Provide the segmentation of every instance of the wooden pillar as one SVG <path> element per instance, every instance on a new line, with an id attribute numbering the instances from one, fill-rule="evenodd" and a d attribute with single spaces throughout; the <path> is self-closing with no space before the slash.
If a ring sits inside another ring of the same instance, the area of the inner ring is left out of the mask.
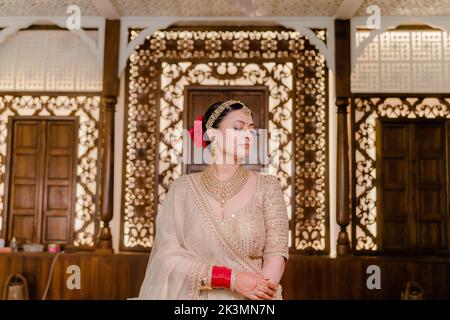
<path id="1" fill-rule="evenodd" d="M 119 90 L 118 67 L 120 24 L 120 20 L 106 20 L 105 31 L 104 63 L 103 68 L 103 87 L 101 103 L 101 117 L 102 121 L 101 142 L 102 157 L 101 180 L 101 189 L 100 210 L 99 214 L 100 222 L 100 227 L 97 240 L 97 251 L 108 253 L 113 253 L 112 240 L 112 234 L 109 224 L 113 217 L 114 157 L 114 120 L 116 103 Z"/>
<path id="2" fill-rule="evenodd" d="M 337 256 L 343 256 L 351 253 L 350 243 L 347 228 L 350 222 L 350 204 L 349 181 L 349 154 L 347 117 L 351 91 L 350 87 L 351 65 L 350 30 L 350 20 L 335 20 L 335 50 L 336 72 L 336 95 L 337 117 L 337 214 L 336 221 L 340 228 L 337 243 Z"/>

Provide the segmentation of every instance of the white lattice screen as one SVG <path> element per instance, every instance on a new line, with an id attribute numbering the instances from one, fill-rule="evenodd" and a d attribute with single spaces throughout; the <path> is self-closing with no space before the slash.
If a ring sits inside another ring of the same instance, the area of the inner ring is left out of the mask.
<path id="1" fill-rule="evenodd" d="M 60 30 L 24 30 L 13 35 L 0 45 L 0 91 L 58 91 L 62 92 L 75 91 L 102 91 L 102 74 L 98 65 L 95 55 L 89 51 L 89 47 L 76 35 L 70 31 Z M 98 31 L 87 31 L 90 37 L 95 39 Z"/>
<path id="2" fill-rule="evenodd" d="M 372 92 L 376 93 L 385 92 L 434 92 L 450 92 L 450 33 L 438 30 L 393 30 L 384 32 L 376 36 L 364 49 L 362 53 L 356 60 L 356 64 L 352 70 L 352 92 Z M 356 48 L 371 34 L 369 30 L 360 30 L 355 33 Z"/>

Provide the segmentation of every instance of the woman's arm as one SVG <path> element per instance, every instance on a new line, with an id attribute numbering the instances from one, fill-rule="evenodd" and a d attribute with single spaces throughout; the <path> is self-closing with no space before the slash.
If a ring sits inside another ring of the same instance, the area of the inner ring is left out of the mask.
<path id="1" fill-rule="evenodd" d="M 263 267 L 263 275 L 269 278 L 269 281 L 273 284 L 278 285 L 281 279 L 284 272 L 285 266 L 285 258 L 281 256 L 277 256 L 273 255 L 268 257 L 264 260 Z"/>
<path id="2" fill-rule="evenodd" d="M 265 246 L 263 256 L 263 275 L 267 277 L 271 283 L 278 285 L 284 272 L 285 266 L 285 262 L 289 257 L 288 241 L 289 229 L 289 224 L 286 206 L 283 193 L 281 186 L 276 177 L 272 176 L 266 176 L 266 191 L 264 199 L 264 214 L 266 233 Z"/>

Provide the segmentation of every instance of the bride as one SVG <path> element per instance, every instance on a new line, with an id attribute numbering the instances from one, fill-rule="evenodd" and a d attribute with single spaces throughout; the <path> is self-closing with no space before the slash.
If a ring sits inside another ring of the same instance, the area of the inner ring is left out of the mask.
<path id="1" fill-rule="evenodd" d="M 280 184 L 275 176 L 265 175 L 255 171 L 247 171 L 239 164 L 248 154 L 255 130 L 250 109 L 241 101 L 229 100 L 213 104 L 206 112 L 202 120 L 202 132 L 206 132 L 210 141 L 201 141 L 204 146 L 208 145 L 213 161 L 204 171 L 182 176 L 172 183 L 157 215 L 156 222 L 156 236 L 138 299 L 245 299 L 260 300 L 281 299 L 281 287 L 279 283 L 285 269 L 285 262 L 288 258 L 288 220 L 287 211 Z"/>

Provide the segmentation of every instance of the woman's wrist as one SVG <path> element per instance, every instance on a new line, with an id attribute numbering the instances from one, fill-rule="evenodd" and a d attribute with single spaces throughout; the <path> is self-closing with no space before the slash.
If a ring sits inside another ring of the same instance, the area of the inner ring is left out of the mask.
<path id="1" fill-rule="evenodd" d="M 232 271 L 231 269 L 224 266 L 214 266 L 212 267 L 211 276 L 211 286 L 214 288 L 225 288 L 229 289 L 231 285 L 231 279 Z"/>
<path id="2" fill-rule="evenodd" d="M 236 273 L 233 269 L 232 271 L 231 278 L 230 286 L 230 290 L 234 292 L 236 289 Z"/>
<path id="3" fill-rule="evenodd" d="M 210 279 L 210 273 L 211 267 L 206 265 L 205 264 L 201 271 L 201 278 L 199 290 L 212 290 Z"/>
<path id="4" fill-rule="evenodd" d="M 212 287 L 211 282 L 211 275 L 213 266 L 208 266 L 207 274 L 206 276 L 206 280 L 205 280 L 207 285 L 210 287 Z"/>
<path id="5" fill-rule="evenodd" d="M 235 292 L 236 278 L 236 272 L 233 270 L 224 266 L 208 266 L 202 270 L 201 283 L 200 288 L 201 290 L 224 289 L 228 289 Z"/>

